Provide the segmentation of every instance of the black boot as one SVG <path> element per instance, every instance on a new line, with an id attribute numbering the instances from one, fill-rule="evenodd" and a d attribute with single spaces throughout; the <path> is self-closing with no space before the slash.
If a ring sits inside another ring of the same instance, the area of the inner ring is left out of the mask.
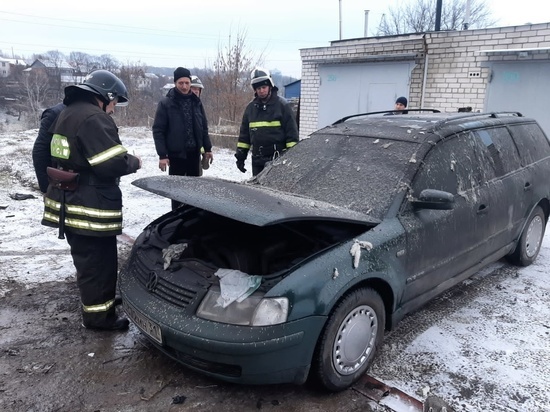
<path id="1" fill-rule="evenodd" d="M 109 314 L 103 313 L 83 313 L 83 320 L 82 325 L 87 329 L 100 330 L 123 331 L 127 330 L 129 327 L 129 320 L 125 318 L 116 316 L 115 312 L 111 310 Z"/>

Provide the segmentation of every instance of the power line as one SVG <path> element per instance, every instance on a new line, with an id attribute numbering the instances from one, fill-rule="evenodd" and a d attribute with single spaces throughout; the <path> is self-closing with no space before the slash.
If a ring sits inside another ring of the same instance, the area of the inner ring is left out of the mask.
<path id="1" fill-rule="evenodd" d="M 15 16 L 28 17 L 39 20 L 35 22 L 30 22 L 26 21 L 0 17 L 0 21 L 6 21 L 18 23 L 56 27 L 80 30 L 85 29 L 92 29 L 127 34 L 151 35 L 161 37 L 180 38 L 188 41 L 190 37 L 193 38 L 199 38 L 211 40 L 219 40 L 221 36 L 203 33 L 199 33 L 161 29 L 155 28 L 129 26 L 78 20 L 69 20 L 65 19 L 48 17 L 48 23 L 44 21 L 44 16 L 39 16 L 28 14 L 0 11 L 0 14 L 5 14 Z M 282 39 L 250 38 L 246 38 L 250 40 L 270 42 L 271 41 L 293 43 L 300 43 L 302 40 L 292 39 Z M 53 20 L 64 24 L 54 24 L 49 22 Z M 91 27 L 82 27 L 77 24 L 88 25 Z"/>

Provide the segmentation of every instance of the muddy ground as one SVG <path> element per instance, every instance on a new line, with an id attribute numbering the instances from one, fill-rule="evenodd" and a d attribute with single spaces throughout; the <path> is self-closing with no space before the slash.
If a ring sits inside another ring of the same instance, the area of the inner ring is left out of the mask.
<path id="1" fill-rule="evenodd" d="M 101 412 L 120 411 L 255 411 L 259 410 L 292 412 L 321 411 L 395 411 L 369 399 L 362 390 L 362 384 L 338 394 L 323 393 L 308 385 L 244 386 L 224 383 L 198 374 L 174 362 L 151 346 L 132 323 L 129 332 L 102 332 L 85 330 L 80 323 L 78 290 L 73 279 L 61 282 L 48 282 L 28 288 L 21 284 L 2 285 L 10 291 L 0 299 L 0 410 L 13 412 L 66 411 Z M 430 324 L 447 315 L 451 305 L 447 296 L 435 300 L 421 311 L 406 319 L 398 329 L 387 336 L 385 342 L 386 348 L 406 342 Z M 509 267 L 502 273 L 502 269 L 472 285 L 463 284 L 453 290 L 453 305 L 466 303 L 484 289 L 490 289 L 517 270 Z M 470 384 L 466 381 L 461 381 L 465 388 Z M 449 412 L 453 410 L 441 400 Z"/>
<path id="2" fill-rule="evenodd" d="M 2 288 L 9 291 L 0 300 L 0 410 L 13 412 L 70 411 L 96 412 L 135 411 L 282 411 L 286 412 L 333 411 L 391 412 L 398 409 L 381 405 L 364 396 L 364 382 L 338 394 L 323 393 L 308 385 L 244 386 L 224 383 L 198 374 L 174 362 L 153 348 L 132 323 L 129 332 L 99 332 L 81 328 L 78 291 L 74 279 L 44 283 L 29 287 L 11 280 L 0 279 Z M 463 283 L 403 320 L 399 327 L 386 336 L 383 349 L 373 367 L 374 373 L 387 382 L 396 377 L 410 376 L 411 381 L 428 382 L 435 371 L 444 369 L 446 365 L 424 359 L 426 354 L 419 354 L 414 361 L 405 357 L 405 348 L 429 327 L 452 315 L 458 308 L 472 306 L 477 299 L 505 289 L 506 282 L 518 276 L 517 268 L 505 265 Z M 433 398 L 448 409 L 434 408 L 431 412 L 474 411 L 484 410 L 471 405 L 481 396 L 498 411 L 546 411 L 545 407 L 533 409 L 511 408 L 491 402 L 493 396 L 497 403 L 503 389 L 486 382 L 481 364 L 476 374 L 455 374 L 447 384 L 459 389 L 461 396 L 456 399 Z M 538 399 L 548 397 L 541 392 L 544 382 L 524 382 L 531 393 L 518 403 L 528 405 L 530 396 Z M 532 357 L 534 362 L 545 364 L 544 349 L 542 355 Z M 421 395 L 407 390 L 409 395 L 421 400 Z M 516 389 L 510 396 L 520 396 L 521 388 Z"/>

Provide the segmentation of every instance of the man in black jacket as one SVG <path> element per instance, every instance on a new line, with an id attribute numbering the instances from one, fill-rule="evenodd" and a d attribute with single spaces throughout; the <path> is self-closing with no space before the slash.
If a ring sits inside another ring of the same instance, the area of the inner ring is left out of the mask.
<path id="1" fill-rule="evenodd" d="M 167 94 L 158 104 L 152 129 L 156 150 L 159 157 L 159 167 L 163 172 L 169 166 L 169 175 L 200 176 L 200 160 L 201 152 L 207 161 L 212 162 L 213 158 L 212 151 L 212 146 L 209 136 L 206 116 L 200 98 L 191 92 L 191 74 L 189 70 L 179 66 L 174 72 L 174 81 L 175 87 L 169 90 Z M 180 206 L 179 202 L 172 200 L 172 211 Z"/>
<path id="2" fill-rule="evenodd" d="M 51 155 L 58 168 L 48 168 L 48 175 L 51 179 L 44 201 L 45 206 L 42 224 L 60 229 L 60 238 L 64 232 L 70 247 L 71 253 L 77 273 L 77 284 L 80 292 L 83 326 L 89 329 L 114 330 L 126 330 L 129 324 L 129 320 L 118 316 L 115 311 L 115 295 L 118 272 L 117 241 L 116 236 L 122 233 L 122 195 L 118 184 L 120 176 L 136 172 L 141 166 L 141 160 L 127 152 L 121 143 L 116 125 L 111 115 L 116 105 L 123 105 L 128 102 L 127 89 L 121 80 L 109 71 L 99 69 L 89 74 L 83 83 L 66 87 L 64 102 L 67 107 L 60 113 L 52 127 Z"/>
<path id="3" fill-rule="evenodd" d="M 252 149 L 252 175 L 256 175 L 264 169 L 266 163 L 276 158 L 288 149 L 296 145 L 299 140 L 298 130 L 293 110 L 285 99 L 277 95 L 278 89 L 275 85 L 268 70 L 261 68 L 255 68 L 251 74 L 251 85 L 254 90 L 254 99 L 248 104 L 243 115 L 235 156 L 237 160 L 236 165 L 241 172 L 247 172 L 244 166 L 249 150 Z"/>
<path id="4" fill-rule="evenodd" d="M 65 106 L 62 102 L 43 111 L 41 118 L 39 131 L 33 147 L 32 154 L 33 163 L 40 190 L 45 194 L 48 187 L 47 167 L 52 165 L 50 149 L 52 134 L 49 130 L 51 126 Z"/>

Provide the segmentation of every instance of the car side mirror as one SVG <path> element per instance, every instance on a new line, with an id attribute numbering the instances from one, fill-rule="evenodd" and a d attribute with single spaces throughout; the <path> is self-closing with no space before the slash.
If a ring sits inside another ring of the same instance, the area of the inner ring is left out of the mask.
<path id="1" fill-rule="evenodd" d="M 418 198 L 411 201 L 414 207 L 420 209 L 448 210 L 453 209 L 454 205 L 454 195 L 448 192 L 432 189 L 424 189 L 420 194 Z"/>

